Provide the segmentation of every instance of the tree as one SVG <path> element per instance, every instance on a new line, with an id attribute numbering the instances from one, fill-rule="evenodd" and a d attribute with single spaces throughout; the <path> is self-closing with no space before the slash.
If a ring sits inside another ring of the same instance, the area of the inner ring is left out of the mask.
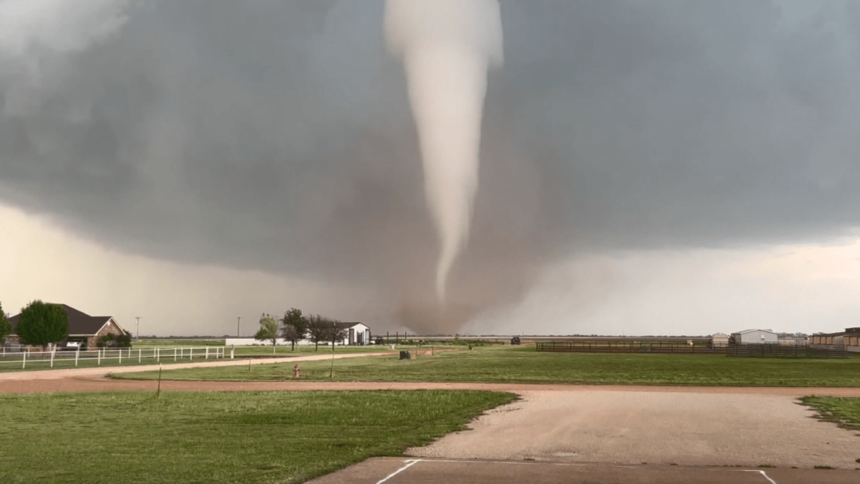
<path id="1" fill-rule="evenodd" d="M 127 331 L 123 331 L 123 334 L 116 338 L 117 345 L 120 347 L 126 347 L 130 348 L 132 345 L 132 337 L 131 333 Z"/>
<path id="2" fill-rule="evenodd" d="M 60 342 L 68 336 L 68 318 L 64 309 L 59 305 L 45 303 L 37 299 L 22 309 L 16 331 L 22 343 L 29 345 L 40 345 L 44 348 L 49 344 Z"/>
<path id="3" fill-rule="evenodd" d="M 108 347 L 118 347 L 122 348 L 131 347 L 131 336 L 127 331 L 120 335 L 114 335 L 113 333 L 109 333 L 103 336 L 97 341 L 97 345 L 99 348 Z"/>
<path id="4" fill-rule="evenodd" d="M 0 341 L 2 341 L 6 336 L 10 334 L 12 329 L 11 324 L 8 320 L 2 308 L 2 304 L 0 304 Z"/>
<path id="5" fill-rule="evenodd" d="M 327 324 L 327 319 L 318 314 L 307 317 L 308 323 L 307 334 L 315 346 L 316 351 L 318 351 L 318 346 L 320 341 L 328 341 L 328 333 L 329 327 Z"/>
<path id="6" fill-rule="evenodd" d="M 273 344 L 273 353 L 275 352 L 279 327 L 277 320 L 269 315 L 265 314 L 261 316 L 260 323 L 260 328 L 254 337 L 258 340 L 262 341 L 271 340 Z"/>
<path id="7" fill-rule="evenodd" d="M 308 320 L 302 315 L 302 311 L 300 309 L 292 308 L 286 312 L 282 321 L 283 325 L 282 332 L 282 336 L 292 344 L 292 350 L 295 351 L 295 347 L 298 342 L 304 338 L 308 330 Z"/>
<path id="8" fill-rule="evenodd" d="M 332 343 L 332 351 L 334 351 L 335 344 L 337 341 L 341 341 L 347 336 L 348 330 L 340 325 L 340 321 L 336 320 L 332 320 L 326 319 L 326 325 L 327 329 L 326 332 L 326 340 Z"/>

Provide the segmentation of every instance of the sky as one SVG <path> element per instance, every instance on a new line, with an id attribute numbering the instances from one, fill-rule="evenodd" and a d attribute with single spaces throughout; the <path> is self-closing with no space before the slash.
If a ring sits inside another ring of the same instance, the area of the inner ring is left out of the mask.
<path id="1" fill-rule="evenodd" d="M 469 242 L 450 273 L 446 306 L 438 304 L 434 287 L 439 242 L 422 191 L 421 157 L 402 65 L 386 49 L 383 30 L 384 0 L 185 0 L 0 0 L 0 302 L 11 315 L 32 299 L 65 303 L 91 314 L 113 315 L 128 329 L 160 335 L 235 334 L 237 316 L 250 335 L 261 312 L 279 314 L 293 306 L 346 321 L 365 321 L 373 330 L 526 334 L 702 334 L 757 328 L 809 333 L 857 326 L 860 285 L 860 141 L 860 3 L 849 1 L 501 0 L 505 66 L 490 71 L 481 136 L 479 180 Z"/>

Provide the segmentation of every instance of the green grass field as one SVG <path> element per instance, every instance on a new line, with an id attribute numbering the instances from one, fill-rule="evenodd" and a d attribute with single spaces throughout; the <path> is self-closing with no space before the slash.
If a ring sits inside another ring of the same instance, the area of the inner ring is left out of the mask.
<path id="1" fill-rule="evenodd" d="M 314 346 L 302 345 L 293 350 L 288 346 L 276 346 L 274 353 L 272 346 L 247 346 L 235 347 L 235 357 L 246 356 L 305 356 L 317 354 L 331 354 L 331 346 L 320 346 L 317 352 Z M 388 352 L 392 351 L 390 346 L 366 345 L 368 346 L 335 346 L 335 353 L 369 353 Z M 230 351 L 230 347 L 227 347 L 227 355 Z"/>
<path id="2" fill-rule="evenodd" d="M 802 400 L 803 404 L 807 405 L 815 409 L 818 413 L 820 418 L 829 421 L 837 423 L 840 427 L 853 430 L 860 430 L 860 398 L 834 397 L 806 396 Z"/>
<path id="3" fill-rule="evenodd" d="M 107 483 L 125 482 L 242 483 L 299 483 L 375 456 L 400 456 L 407 447 L 424 445 L 450 432 L 464 428 L 465 423 L 486 410 L 511 401 L 516 397 L 505 393 L 437 391 L 383 392 L 163 392 L 159 398 L 153 393 L 133 392 L 0 395 L 0 482 Z"/>
<path id="4" fill-rule="evenodd" d="M 151 347 L 158 346 L 184 346 L 188 347 L 213 346 L 224 346 L 226 340 L 222 338 L 206 339 L 160 339 L 162 338 L 156 339 L 142 338 L 144 339 L 136 339 L 132 340 L 133 346 Z"/>
<path id="5" fill-rule="evenodd" d="M 609 354 L 543 353 L 529 346 L 517 347 L 507 346 L 438 353 L 434 356 L 424 356 L 411 360 L 398 360 L 396 356 L 378 356 L 334 361 L 334 381 L 421 382 L 552 383 L 735 386 L 789 386 L 808 387 L 819 386 L 842 387 L 860 386 L 860 358 L 824 360 L 818 359 L 737 358 L 709 355 Z M 175 380 L 276 381 L 289 378 L 288 364 L 256 365 L 251 372 L 245 367 L 207 368 L 167 371 L 162 377 Z M 301 363 L 303 380 L 329 381 L 329 361 Z M 157 372 L 118 374 L 116 378 L 143 379 L 157 378 Z"/>

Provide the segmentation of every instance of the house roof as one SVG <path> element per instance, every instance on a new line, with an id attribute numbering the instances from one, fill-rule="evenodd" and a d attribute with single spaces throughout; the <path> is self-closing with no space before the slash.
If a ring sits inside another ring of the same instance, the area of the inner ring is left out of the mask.
<path id="1" fill-rule="evenodd" d="M 64 304 L 57 304 L 63 308 L 67 315 L 68 319 L 69 335 L 94 335 L 113 317 L 109 316 L 90 316 L 76 309 Z M 20 314 L 8 318 L 12 326 L 12 334 L 17 334 L 16 331 L 17 324 L 20 319 Z"/>
<path id="2" fill-rule="evenodd" d="M 830 337 L 850 335 L 860 334 L 860 328 L 856 327 L 852 328 L 846 328 L 845 332 L 827 333 L 822 333 L 814 334 L 811 336 L 825 336 Z"/>
<path id="3" fill-rule="evenodd" d="M 358 325 L 364 323 L 358 322 L 336 322 L 335 325 L 341 328 L 351 328 Z"/>
<path id="4" fill-rule="evenodd" d="M 735 334 L 746 334 L 754 332 L 765 332 L 775 334 L 772 330 L 766 329 L 749 329 L 741 331 L 734 333 Z"/>

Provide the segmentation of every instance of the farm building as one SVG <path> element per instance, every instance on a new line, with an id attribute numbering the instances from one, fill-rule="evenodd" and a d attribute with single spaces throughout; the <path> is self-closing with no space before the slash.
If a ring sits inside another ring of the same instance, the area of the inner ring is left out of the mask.
<path id="1" fill-rule="evenodd" d="M 807 338 L 804 336 L 800 336 L 784 334 L 780 334 L 778 337 L 778 343 L 785 346 L 802 345 L 807 344 Z"/>
<path id="2" fill-rule="evenodd" d="M 733 333 L 731 337 L 733 342 L 736 344 L 778 344 L 778 334 L 770 330 L 760 329 L 749 329 L 742 331 Z"/>
<path id="3" fill-rule="evenodd" d="M 846 328 L 845 332 L 826 334 L 817 334 L 809 337 L 809 344 L 813 345 L 832 346 L 840 346 L 844 345 L 847 350 L 853 352 L 860 352 L 860 327 Z"/>
<path id="4" fill-rule="evenodd" d="M 76 309 L 64 304 L 58 304 L 67 313 L 69 333 L 66 340 L 58 343 L 60 347 L 65 346 L 69 343 L 85 344 L 89 347 L 96 347 L 99 339 L 109 334 L 117 336 L 123 335 L 126 331 L 110 316 L 90 316 Z M 9 318 L 12 328 L 12 332 L 6 339 L 6 345 L 17 345 L 21 344 L 15 329 L 20 319 L 20 314 Z"/>
<path id="5" fill-rule="evenodd" d="M 368 345 L 373 343 L 370 330 L 368 326 L 359 322 L 337 322 L 338 326 L 346 331 L 343 339 L 337 342 L 338 345 Z M 228 346 L 240 346 L 263 345 L 271 344 L 271 340 L 267 341 L 261 341 L 251 337 L 240 337 L 238 338 L 226 338 L 225 343 Z M 277 338 L 276 345 L 290 345 L 290 342 L 282 338 Z M 315 344 L 309 339 L 305 339 L 298 342 L 302 345 L 310 345 Z M 326 342 L 321 342 L 321 344 L 329 344 Z"/>
<path id="6" fill-rule="evenodd" d="M 728 346 L 729 340 L 729 336 L 724 333 L 714 333 L 711 338 L 711 344 L 715 347 L 721 347 Z"/>

